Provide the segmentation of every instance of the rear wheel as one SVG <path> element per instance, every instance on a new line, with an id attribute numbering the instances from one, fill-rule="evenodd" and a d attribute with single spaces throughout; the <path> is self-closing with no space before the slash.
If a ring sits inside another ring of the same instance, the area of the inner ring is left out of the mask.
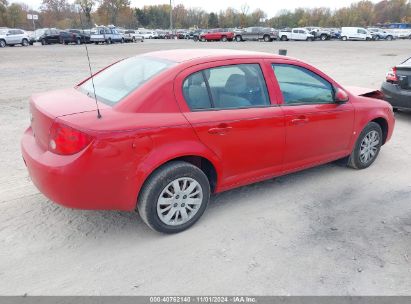
<path id="1" fill-rule="evenodd" d="M 227 42 L 227 37 L 226 36 L 222 36 L 221 41 L 223 42 Z"/>
<path id="2" fill-rule="evenodd" d="M 359 169 L 364 169 L 370 166 L 374 162 L 378 155 L 382 144 L 382 131 L 380 125 L 374 122 L 370 122 L 363 130 L 360 134 L 355 145 L 354 149 L 349 157 L 348 162 L 348 166 L 352 168 Z"/>
<path id="3" fill-rule="evenodd" d="M 385 38 L 389 41 L 393 40 L 393 37 L 390 35 L 389 35 Z"/>
<path id="4" fill-rule="evenodd" d="M 6 41 L 4 40 L 0 40 L 0 48 L 2 48 L 6 47 Z"/>
<path id="5" fill-rule="evenodd" d="M 347 41 L 347 37 L 345 36 L 344 36 L 340 38 L 344 41 Z"/>
<path id="6" fill-rule="evenodd" d="M 145 183 L 139 197 L 137 209 L 144 222 L 151 228 L 156 231 L 164 233 L 175 233 L 183 231 L 193 225 L 203 214 L 208 204 L 210 193 L 210 185 L 207 177 L 202 170 L 192 164 L 181 161 L 173 161 L 158 169 L 151 175 Z"/>
<path id="7" fill-rule="evenodd" d="M 323 34 L 320 36 L 321 41 L 322 40 L 323 41 L 327 40 L 327 35 Z"/>
<path id="8" fill-rule="evenodd" d="M 76 44 L 79 45 L 81 44 L 81 39 L 79 38 L 76 39 Z"/>
<path id="9" fill-rule="evenodd" d="M 41 41 L 42 46 L 43 45 L 46 45 L 47 43 L 47 41 L 43 38 Z"/>

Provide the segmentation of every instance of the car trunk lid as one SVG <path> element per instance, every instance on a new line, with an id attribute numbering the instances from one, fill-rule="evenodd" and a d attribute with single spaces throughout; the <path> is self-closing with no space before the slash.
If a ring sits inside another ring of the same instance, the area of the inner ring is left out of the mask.
<path id="1" fill-rule="evenodd" d="M 68 89 L 48 92 L 46 93 L 33 95 L 30 100 L 30 116 L 33 133 L 39 146 L 44 149 L 48 149 L 50 130 L 54 121 L 58 117 L 76 114 L 85 112 L 96 111 L 96 105 L 95 100 L 80 92 L 76 89 Z M 109 108 L 109 106 L 99 103 L 99 109 Z"/>
<path id="2" fill-rule="evenodd" d="M 398 65 L 396 68 L 398 80 L 398 83 L 401 88 L 402 89 L 407 90 L 411 90 L 411 64 L 401 64 L 403 65 Z"/>

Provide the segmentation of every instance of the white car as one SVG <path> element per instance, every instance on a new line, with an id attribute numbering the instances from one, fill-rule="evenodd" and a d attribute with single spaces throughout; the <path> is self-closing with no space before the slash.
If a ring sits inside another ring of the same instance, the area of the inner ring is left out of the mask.
<path id="1" fill-rule="evenodd" d="M 0 29 L 0 48 L 2 48 L 8 45 L 13 45 L 20 44 L 23 46 L 28 46 L 30 43 L 30 38 L 26 32 L 20 29 L 11 29 L 5 28 L 7 29 Z"/>
<path id="2" fill-rule="evenodd" d="M 342 27 L 341 34 L 341 40 L 345 41 L 350 40 L 372 40 L 373 38 L 372 34 L 366 29 L 365 28 L 357 27 Z"/>
<path id="3" fill-rule="evenodd" d="M 144 39 L 156 39 L 158 38 L 158 34 L 154 31 L 141 31 L 138 33 L 142 35 Z"/>

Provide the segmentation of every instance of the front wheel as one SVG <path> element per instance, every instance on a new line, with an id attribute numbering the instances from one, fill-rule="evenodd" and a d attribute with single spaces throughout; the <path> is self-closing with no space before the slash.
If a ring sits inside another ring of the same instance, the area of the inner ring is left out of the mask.
<path id="1" fill-rule="evenodd" d="M 235 37 L 235 39 L 237 42 L 241 42 L 242 41 L 242 37 L 238 35 L 238 36 Z"/>
<path id="2" fill-rule="evenodd" d="M 265 35 L 263 39 L 265 42 L 271 42 L 271 39 L 269 35 Z"/>
<path id="3" fill-rule="evenodd" d="M 29 41 L 27 39 L 23 39 L 22 42 L 22 46 L 28 46 L 29 45 Z"/>
<path id="4" fill-rule="evenodd" d="M 389 35 L 390 36 L 388 36 L 385 38 L 389 41 L 393 40 L 393 37 Z"/>
<path id="5" fill-rule="evenodd" d="M 383 142 L 382 131 L 380 125 L 374 122 L 370 122 L 363 130 L 360 134 L 355 145 L 354 149 L 349 157 L 348 162 L 348 166 L 355 169 L 364 169 L 370 166 L 374 162 L 378 155 Z"/>
<path id="6" fill-rule="evenodd" d="M 222 42 L 227 42 L 227 37 L 225 36 L 224 35 L 221 39 Z"/>
<path id="7" fill-rule="evenodd" d="M 341 41 L 347 41 L 347 37 L 345 36 L 344 35 L 341 39 L 343 40 Z"/>
<path id="8" fill-rule="evenodd" d="M 207 177 L 201 169 L 189 163 L 181 161 L 173 161 L 161 167 L 154 172 L 145 183 L 139 196 L 137 209 L 144 222 L 153 230 L 164 233 L 176 233 L 187 229 L 195 223 L 203 214 L 207 206 L 210 195 L 210 185 Z"/>

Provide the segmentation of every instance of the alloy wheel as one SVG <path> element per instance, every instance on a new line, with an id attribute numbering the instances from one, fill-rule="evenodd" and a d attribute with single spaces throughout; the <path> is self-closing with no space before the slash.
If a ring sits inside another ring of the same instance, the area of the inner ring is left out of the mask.
<path id="1" fill-rule="evenodd" d="M 162 191 L 157 202 L 157 214 L 160 220 L 167 225 L 174 226 L 181 225 L 186 223 L 193 218 L 200 208 L 203 201 L 203 190 L 200 184 L 196 180 L 186 177 L 178 178 L 168 184 Z"/>
<path id="2" fill-rule="evenodd" d="M 380 137 L 377 131 L 373 130 L 372 130 L 364 136 L 360 146 L 360 161 L 364 164 L 366 164 L 370 162 L 374 159 L 377 154 L 379 147 L 380 141 Z"/>

